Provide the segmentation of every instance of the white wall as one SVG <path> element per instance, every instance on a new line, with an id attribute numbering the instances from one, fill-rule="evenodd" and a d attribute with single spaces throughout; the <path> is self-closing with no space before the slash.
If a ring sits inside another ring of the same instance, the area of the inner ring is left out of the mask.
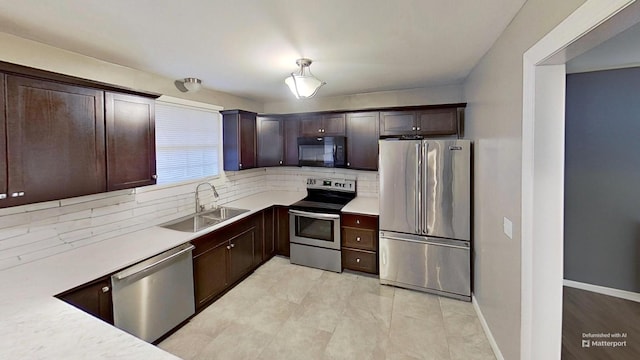
<path id="1" fill-rule="evenodd" d="M 402 106 L 425 105 L 455 103 L 459 103 L 463 102 L 463 90 L 462 85 L 448 85 L 436 87 L 411 89 L 394 91 L 376 92 L 330 97 L 319 97 L 303 100 L 297 100 L 292 96 L 291 100 L 284 102 L 273 102 L 264 104 L 264 113 L 275 114 L 336 110 L 355 110 L 373 108 Z"/>
<path id="2" fill-rule="evenodd" d="M 521 284 L 520 280 L 521 258 L 521 169 L 523 74 L 523 53 L 585 1 L 581 0 L 554 1 L 550 0 L 529 0 L 469 75 L 464 85 L 464 95 L 467 102 L 465 131 L 467 137 L 475 141 L 474 164 L 474 190 L 475 194 L 474 215 L 474 295 L 501 353 L 505 359 L 518 359 L 520 355 Z M 513 221 L 513 239 L 509 239 L 503 232 L 503 216 Z"/>
<path id="3" fill-rule="evenodd" d="M 263 112 L 262 103 L 221 92 L 205 88 L 196 93 L 183 93 L 177 90 L 174 84 L 175 79 L 171 79 L 158 75 L 130 68 L 107 62 L 8 34 L 0 32 L 0 61 L 22 65 L 120 86 L 137 90 L 147 91 L 200 102 L 221 106 L 227 109 L 240 109 L 257 112 Z"/>

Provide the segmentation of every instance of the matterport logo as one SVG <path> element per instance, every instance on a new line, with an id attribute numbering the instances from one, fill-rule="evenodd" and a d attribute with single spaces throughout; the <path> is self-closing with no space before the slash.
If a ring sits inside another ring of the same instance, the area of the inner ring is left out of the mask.
<path id="1" fill-rule="evenodd" d="M 582 337 L 581 344 L 582 348 L 601 347 L 609 347 L 613 348 L 620 347 L 627 347 L 627 332 L 617 333 L 582 333 Z"/>

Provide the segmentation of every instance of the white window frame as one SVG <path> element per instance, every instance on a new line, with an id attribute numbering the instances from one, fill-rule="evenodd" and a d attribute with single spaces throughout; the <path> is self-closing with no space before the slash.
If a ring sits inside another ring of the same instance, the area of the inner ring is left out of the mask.
<path id="1" fill-rule="evenodd" d="M 218 129 L 218 168 L 217 175 L 207 176 L 200 178 L 189 179 L 168 183 L 161 183 L 156 186 L 167 187 L 196 182 L 203 180 L 210 180 L 217 179 L 223 176 L 223 152 L 222 115 L 219 113 L 224 107 L 205 103 L 182 99 L 164 95 L 163 95 L 156 99 L 156 104 L 178 107 L 183 107 L 189 109 L 194 109 L 207 111 L 215 113 L 219 116 Z"/>

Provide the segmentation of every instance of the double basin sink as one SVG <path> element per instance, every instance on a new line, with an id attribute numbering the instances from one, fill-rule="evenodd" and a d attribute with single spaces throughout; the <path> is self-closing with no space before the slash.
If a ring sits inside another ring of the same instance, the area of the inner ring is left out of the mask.
<path id="1" fill-rule="evenodd" d="M 159 226 L 166 228 L 186 232 L 197 232 L 220 223 L 249 211 L 250 210 L 227 207 L 219 207 L 214 209 L 197 213 L 177 219 L 161 225 Z"/>

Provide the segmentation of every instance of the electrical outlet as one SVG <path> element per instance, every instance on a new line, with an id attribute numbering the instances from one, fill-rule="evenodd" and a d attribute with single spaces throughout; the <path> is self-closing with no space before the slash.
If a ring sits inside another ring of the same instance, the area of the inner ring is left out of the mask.
<path id="1" fill-rule="evenodd" d="M 512 223 L 508 218 L 504 217 L 503 218 L 503 232 L 511 239 L 512 239 L 513 233 L 513 228 Z"/>

